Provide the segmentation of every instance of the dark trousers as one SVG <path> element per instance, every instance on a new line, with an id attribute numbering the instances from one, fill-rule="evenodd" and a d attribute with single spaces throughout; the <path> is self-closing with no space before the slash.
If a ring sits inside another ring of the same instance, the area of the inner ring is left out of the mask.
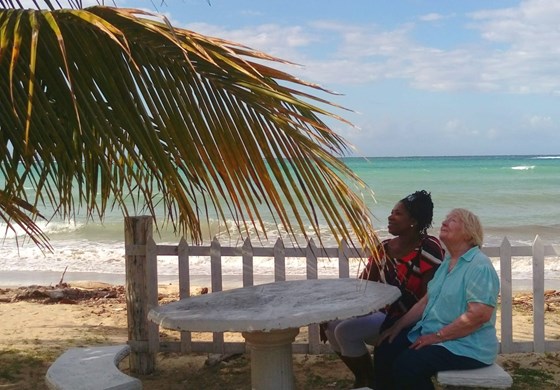
<path id="1" fill-rule="evenodd" d="M 408 341 L 407 335 L 410 328 L 404 330 L 390 343 L 386 340 L 374 349 L 375 390 L 403 390 L 407 389 L 422 390 L 433 390 L 432 377 L 439 371 L 459 369 L 471 369 L 483 367 L 487 365 L 471 358 L 455 355 L 442 346 L 438 345 L 430 345 L 417 350 L 408 348 L 412 343 Z"/>

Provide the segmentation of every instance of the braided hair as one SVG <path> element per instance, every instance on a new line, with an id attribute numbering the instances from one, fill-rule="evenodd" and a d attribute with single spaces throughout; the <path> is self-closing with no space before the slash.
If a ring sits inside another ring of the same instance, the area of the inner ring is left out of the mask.
<path id="1" fill-rule="evenodd" d="M 419 190 L 407 196 L 400 201 L 405 207 L 413 219 L 414 218 L 418 223 L 418 227 L 421 234 L 427 234 L 427 229 L 432 226 L 433 212 L 434 205 L 433 204 L 430 193 L 424 190 Z"/>

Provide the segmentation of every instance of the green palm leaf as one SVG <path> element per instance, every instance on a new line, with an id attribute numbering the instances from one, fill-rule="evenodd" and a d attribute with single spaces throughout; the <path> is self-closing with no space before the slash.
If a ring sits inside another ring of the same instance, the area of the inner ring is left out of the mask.
<path id="1" fill-rule="evenodd" d="M 85 208 L 89 216 L 103 217 L 108 207 L 121 207 L 125 216 L 139 212 L 144 208 L 156 219 L 158 206 L 166 210 L 163 220 L 196 242 L 203 240 L 200 224 L 215 213 L 223 222 L 233 217 L 241 234 L 254 227 L 266 233 L 260 210 L 264 204 L 289 233 L 302 232 L 310 225 L 314 235 L 320 238 L 320 224 L 325 223 L 338 240 L 344 239 L 371 248 L 377 243 L 367 207 L 350 186 L 370 191 L 338 158 L 348 151 L 347 143 L 323 122 L 319 116 L 344 120 L 319 106 L 336 106 L 302 89 L 322 91 L 320 87 L 303 81 L 267 65 L 281 60 L 232 42 L 205 36 L 146 18 L 142 11 L 104 7 L 42 11 L 13 9 L 1 2 L 6 9 L 0 10 L 0 130 L 1 137 L 0 168 L 6 180 L 3 200 L 18 198 L 36 211 L 44 204 L 54 204 L 60 217 L 69 218 L 80 208 Z M 4 220 L 26 225 L 30 220 L 12 211 L 18 207 L 1 207 L 0 215 Z M 23 190 L 29 183 L 35 192 L 31 196 Z M 125 204 L 128 198 L 134 202 L 130 211 Z"/>

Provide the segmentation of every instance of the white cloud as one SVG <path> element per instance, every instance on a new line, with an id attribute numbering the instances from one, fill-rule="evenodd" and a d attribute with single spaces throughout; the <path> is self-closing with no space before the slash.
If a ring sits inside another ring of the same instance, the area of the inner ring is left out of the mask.
<path id="1" fill-rule="evenodd" d="M 553 119 L 549 116 L 545 116 L 535 115 L 524 119 L 526 123 L 527 123 L 528 127 L 535 129 L 548 129 L 553 127 L 554 126 Z"/>
<path id="2" fill-rule="evenodd" d="M 402 24 L 390 30 L 381 30 L 379 26 L 348 24 L 338 22 L 316 21 L 299 26 L 262 25 L 257 27 L 234 30 L 226 30 L 220 27 L 197 24 L 188 27 L 200 32 L 227 38 L 294 62 L 306 65 L 302 70 L 291 71 L 302 77 L 313 80 L 324 85 L 351 83 L 362 84 L 384 79 L 399 79 L 408 81 L 415 88 L 431 91 L 495 91 L 524 94 L 529 93 L 557 93 L 560 89 L 560 45 L 560 29 L 557 24 L 560 19 L 560 0 L 527 0 L 512 8 L 474 12 L 468 16 L 468 24 L 462 26 L 455 19 L 453 28 L 477 31 L 480 38 L 477 42 L 445 49 L 420 44 L 413 39 L 417 26 L 411 23 Z M 420 15 L 422 21 L 442 21 L 446 16 L 438 14 Z"/>
<path id="3" fill-rule="evenodd" d="M 68 0 L 60 0 L 51 2 L 55 9 L 64 8 L 71 8 L 69 4 L 76 4 L 76 0 L 72 1 Z M 102 0 L 96 1 L 98 0 L 81 0 L 81 4 L 83 8 L 96 5 L 102 4 L 103 2 Z M 24 9 L 37 9 L 37 6 L 35 5 L 35 1 L 31 0 L 22 0 L 21 3 Z M 37 2 L 40 9 L 46 10 L 49 9 L 45 1 L 39 0 Z M 106 0 L 105 5 L 111 6 L 114 4 L 111 2 L 107 2 Z"/>
<path id="4" fill-rule="evenodd" d="M 444 125 L 443 130 L 443 134 L 451 138 L 459 138 L 464 136 L 468 136 L 475 135 L 477 132 L 470 129 L 464 122 L 459 119 L 452 119 L 447 121 Z"/>
<path id="5" fill-rule="evenodd" d="M 442 20 L 447 18 L 447 17 L 441 14 L 437 13 L 428 13 L 430 14 L 422 15 L 419 18 L 419 20 L 427 22 L 430 22 Z"/>
<path id="6" fill-rule="evenodd" d="M 502 136 L 502 132 L 499 129 L 495 128 L 490 128 L 486 133 L 486 138 L 489 140 L 494 140 L 499 138 Z"/>
<path id="7" fill-rule="evenodd" d="M 266 52 L 268 54 L 279 57 L 292 62 L 301 63 L 302 55 L 298 50 L 303 50 L 317 40 L 311 32 L 300 26 L 283 26 L 272 24 L 268 24 L 232 30 L 227 30 L 222 27 L 203 23 L 191 23 L 185 27 L 202 34 L 223 38 L 232 41 L 237 42 L 254 49 Z"/>
<path id="8" fill-rule="evenodd" d="M 468 142 L 472 140 L 495 140 L 508 135 L 508 134 L 498 127 L 494 126 L 486 129 L 480 128 L 478 124 L 476 128 L 459 119 L 451 119 L 444 124 L 442 134 L 448 138 L 453 139 L 457 142 Z"/>

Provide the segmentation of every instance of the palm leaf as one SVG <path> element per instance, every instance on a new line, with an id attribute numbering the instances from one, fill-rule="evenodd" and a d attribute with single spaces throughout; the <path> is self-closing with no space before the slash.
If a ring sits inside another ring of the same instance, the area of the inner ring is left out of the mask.
<path id="1" fill-rule="evenodd" d="M 52 10 L 18 10 L 8 8 L 0 11 L 0 131 L 3 139 L 0 162 L 6 181 L 5 192 L 25 200 L 36 210 L 45 204 L 54 204 L 60 217 L 69 218 L 82 207 L 89 215 L 103 217 L 108 207 L 119 206 L 125 216 L 146 209 L 155 219 L 161 206 L 165 211 L 164 220 L 196 242 L 203 240 L 200 223 L 215 214 L 223 221 L 233 218 L 240 234 L 254 228 L 267 233 L 260 211 L 265 205 L 289 233 L 306 232 L 309 224 L 315 236 L 321 238 L 321 224 L 325 223 L 338 240 L 346 239 L 372 249 L 378 243 L 366 205 L 352 187 L 372 191 L 338 158 L 348 152 L 349 145 L 326 125 L 320 117 L 345 121 L 324 107 L 339 107 L 304 90 L 325 91 L 321 88 L 273 68 L 267 64 L 287 62 L 232 42 L 199 34 L 146 18 L 143 11 L 105 7 Z M 1 208 L 1 217 L 22 224 L 30 223 L 20 214 L 11 214 L 12 208 Z M 34 187 L 34 196 L 27 195 L 23 189 L 29 183 Z M 130 211 L 125 204 L 128 198 L 134 202 Z"/>

